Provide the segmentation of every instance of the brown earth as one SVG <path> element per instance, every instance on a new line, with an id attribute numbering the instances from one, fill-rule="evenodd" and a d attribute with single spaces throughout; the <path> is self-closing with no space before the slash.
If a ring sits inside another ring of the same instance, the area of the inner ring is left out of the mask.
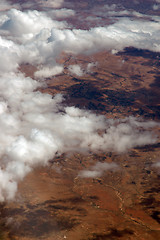
<path id="1" fill-rule="evenodd" d="M 160 171 L 153 164 L 159 161 L 160 151 L 160 142 L 155 145 L 132 149 L 127 153 L 119 155 L 112 153 L 105 153 L 82 155 L 83 154 L 64 155 L 52 160 L 47 167 L 37 168 L 24 179 L 19 185 L 19 190 L 15 201 L 1 204 L 0 217 L 0 239 L 11 240 L 33 240 L 37 239 L 54 240 L 68 239 L 73 240 L 104 240 L 108 239 L 141 240 L 160 240 L 160 184 Z M 65 68 L 64 72 L 60 75 L 46 80 L 48 85 L 40 90 L 54 96 L 57 93 L 63 93 L 65 97 L 64 105 L 71 105 L 90 110 L 110 118 L 118 118 L 132 115 L 146 119 L 153 119 L 159 121 L 160 115 L 160 100 L 159 96 L 160 80 L 160 54 L 142 50 L 128 48 L 116 55 L 106 52 L 98 53 L 91 56 L 73 56 L 62 54 L 58 61 L 64 64 Z M 74 5 L 75 9 L 81 9 L 79 15 L 68 20 L 72 24 L 80 28 L 84 28 L 84 20 L 93 5 L 119 3 L 118 0 L 87 1 L 68 1 L 68 4 Z M 87 169 L 97 162 L 113 162 L 119 165 L 118 171 L 106 171 L 101 178 L 89 179 L 77 177 L 80 170 Z M 140 11 L 146 14 L 154 14 L 150 7 L 153 1 L 149 0 L 139 0 L 139 4 L 125 0 L 121 1 L 126 8 Z M 72 64 L 79 64 L 86 74 L 80 77 L 69 72 L 67 67 Z M 23 64 L 19 69 L 28 76 L 34 77 L 35 67 Z M 110 19 L 104 18 L 98 23 L 101 25 L 110 23 Z M 88 63 L 97 63 L 90 71 L 86 71 Z M 155 129 L 155 134 L 159 135 L 159 129 Z M 90 12 L 92 17 L 96 16 L 94 12 Z M 87 25 L 87 29 L 93 25 Z"/>
<path id="2" fill-rule="evenodd" d="M 160 189 L 159 185 L 160 173 L 153 165 L 159 160 L 160 150 L 160 142 L 156 144 L 139 148 L 131 149 L 128 153 L 119 155 L 112 153 L 104 153 L 83 155 L 78 153 L 65 155 L 58 157 L 49 163 L 49 166 L 36 169 L 25 178 L 19 185 L 19 190 L 17 195 L 17 199 L 13 202 L 2 204 L 1 209 L 1 239 L 16 239 L 29 240 L 40 239 L 57 240 L 66 239 L 75 240 L 132 239 L 137 240 L 156 239 L 160 239 L 160 199 L 159 195 Z M 40 91 L 47 92 L 53 95 L 60 92 L 65 95 L 65 99 L 64 104 L 75 105 L 79 107 L 91 110 L 110 118 L 116 118 L 133 115 L 136 116 L 141 116 L 146 119 L 154 119 L 158 121 L 160 116 L 159 111 L 160 102 L 159 95 L 159 55 L 154 53 L 143 51 L 137 53 L 136 49 L 130 48 L 117 55 L 113 55 L 107 52 L 100 53 L 90 56 L 74 56 L 62 55 L 58 61 L 64 64 L 65 68 L 64 73 L 51 79 L 47 79 L 48 86 Z M 102 177 L 93 179 L 79 178 L 78 174 L 80 170 L 88 169 L 98 161 L 103 162 L 113 162 L 119 165 L 118 171 L 106 171 Z M 71 74 L 68 70 L 68 65 L 79 64 L 84 70 L 85 74 L 81 77 Z M 28 65 L 22 65 L 21 69 L 25 74 L 33 77 L 35 68 Z M 92 62 L 97 64 L 87 72 L 87 64 Z M 159 129 L 155 129 L 155 134 L 159 134 Z"/>

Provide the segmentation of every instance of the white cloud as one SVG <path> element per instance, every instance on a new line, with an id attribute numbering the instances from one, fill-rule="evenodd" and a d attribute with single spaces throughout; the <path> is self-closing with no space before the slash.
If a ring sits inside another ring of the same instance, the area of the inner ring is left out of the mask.
<path id="1" fill-rule="evenodd" d="M 96 62 L 94 63 L 93 61 L 92 63 L 88 63 L 87 68 L 87 72 L 92 72 L 92 69 L 96 66 L 97 66 L 98 63 Z"/>
<path id="2" fill-rule="evenodd" d="M 146 18 L 150 19 L 151 17 L 151 15 L 144 14 L 136 11 L 135 10 L 127 9 L 120 3 L 119 4 L 115 4 L 109 5 L 107 4 L 103 6 L 104 5 L 96 6 L 96 7 L 92 9 L 92 11 L 95 16 L 107 18 L 108 19 L 109 17 L 112 21 L 116 21 L 121 19 L 119 18 L 130 17 L 131 17 L 135 19 L 141 18 L 145 19 Z"/>
<path id="3" fill-rule="evenodd" d="M 103 10 L 104 9 L 108 11 L 109 9 L 109 11 L 114 10 L 116 9 L 117 5 L 115 4 L 110 5 L 106 4 L 103 6 Z"/>
<path id="4" fill-rule="evenodd" d="M 153 164 L 153 167 L 158 167 L 159 169 L 160 165 L 160 162 L 156 162 L 158 163 Z"/>
<path id="5" fill-rule="evenodd" d="M 63 4 L 64 0 L 31 0 L 33 1 L 29 0 L 26 2 L 21 2 L 20 6 L 23 8 L 32 9 L 36 9 L 49 10 L 53 8 L 53 9 L 56 8 L 60 8 Z"/>
<path id="6" fill-rule="evenodd" d="M 0 15 L 1 30 L 0 47 L 1 58 L 0 63 L 0 157 L 0 201 L 12 199 L 16 193 L 18 181 L 23 179 L 27 173 L 39 164 L 46 165 L 50 159 L 65 152 L 112 151 L 120 153 L 124 152 L 131 148 L 148 144 L 156 143 L 156 136 L 153 135 L 150 128 L 157 126 L 158 124 L 152 121 L 146 121 L 131 117 L 117 120 L 107 119 L 103 116 L 97 116 L 96 114 L 73 107 L 64 107 L 62 103 L 63 101 L 63 96 L 59 94 L 53 98 L 48 94 L 44 94 L 36 90 L 42 86 L 39 80 L 41 78 L 49 77 L 63 71 L 63 66 L 57 65 L 56 60 L 62 52 L 76 54 L 88 54 L 103 50 L 110 50 L 114 49 L 121 50 L 125 47 L 130 46 L 138 47 L 158 51 L 160 50 L 159 31 L 160 19 L 157 18 L 157 22 L 143 21 L 131 21 L 126 18 L 110 26 L 94 28 L 90 30 L 70 29 L 63 29 L 63 22 L 55 22 L 43 12 L 33 11 L 22 12 L 18 10 L 13 9 L 5 13 Z M 18 66 L 22 63 L 32 64 L 37 67 L 37 71 L 34 76 L 39 79 L 27 78 L 18 72 Z M 92 176 L 103 174 L 102 165 L 96 165 L 86 174 Z M 70 70 L 76 74 L 83 75 L 83 71 L 79 65 L 71 65 Z M 103 165 L 103 169 L 108 170 L 111 165 Z M 88 64 L 88 68 L 93 67 Z"/>
<path id="7" fill-rule="evenodd" d="M 154 4 L 153 6 L 153 10 L 158 10 L 160 7 L 160 5 L 158 4 Z"/>
<path id="8" fill-rule="evenodd" d="M 10 199 L 15 195 L 17 187 L 17 182 L 21 179 L 34 167 L 38 165 L 46 165 L 50 159 L 57 155 L 67 152 L 77 151 L 86 152 L 91 151 L 95 152 L 100 151 L 111 151 L 122 152 L 126 151 L 130 148 L 156 142 L 156 137 L 152 136 L 151 132 L 144 129 L 156 126 L 156 122 L 146 122 L 133 118 L 128 118 L 121 120 L 117 120 L 107 119 L 103 116 L 98 116 L 92 113 L 73 107 L 63 107 L 61 103 L 63 99 L 61 95 L 57 95 L 52 100 L 52 96 L 35 91 L 35 88 L 40 84 L 30 78 L 26 78 L 22 75 L 18 76 L 9 76 L 1 78 L 0 87 L 1 104 L 0 125 L 0 139 L 1 145 L 0 149 L 1 163 L 1 177 L 5 181 L 1 181 L 0 188 L 1 192 L 0 199 L 2 202 L 5 198 Z M 102 169 L 107 170 L 111 165 L 102 166 L 98 165 L 85 174 L 89 176 L 98 176 L 103 173 Z M 99 134 L 99 129 L 102 134 Z M 141 131 L 143 127 L 143 133 Z"/>
<path id="9" fill-rule="evenodd" d="M 39 70 L 34 73 L 34 76 L 37 78 L 41 79 L 51 77 L 59 74 L 63 72 L 64 68 L 62 67 L 64 66 L 56 65 L 52 67 L 43 67 L 39 69 Z"/>
<path id="10" fill-rule="evenodd" d="M 146 49 L 154 51 L 160 51 L 159 32 L 159 26 L 160 24 L 158 19 L 156 19 L 158 22 L 144 21 L 131 21 L 128 19 L 122 19 L 116 23 L 106 27 L 100 27 L 94 28 L 88 31 L 86 30 L 80 30 L 74 29 L 72 30 L 68 29 L 60 30 L 56 29 L 52 29 L 51 33 L 51 37 L 49 39 L 49 43 L 50 43 L 49 47 L 56 51 L 61 51 L 68 52 L 73 54 L 77 54 L 81 53 L 88 54 L 103 50 L 110 50 L 114 49 L 118 51 L 122 50 L 126 47 L 132 46 L 138 48 Z"/>
<path id="11" fill-rule="evenodd" d="M 53 20 L 49 17 L 43 12 L 39 12 L 35 10 L 31 11 L 23 12 L 19 10 L 15 9 L 11 9 L 7 14 L 6 17 L 6 21 L 3 20 L 3 24 L 1 26 L 1 30 L 6 31 L 6 33 L 12 37 L 16 38 L 18 40 L 23 42 L 31 40 L 34 36 L 40 33 L 40 31 L 46 28 L 48 29 L 57 28 L 63 28 L 67 26 L 64 22 L 60 22 Z M 1 18 L 5 19 L 4 18 L 3 14 L 1 17 L 0 15 L 0 21 L 2 21 Z"/>
<path id="12" fill-rule="evenodd" d="M 46 8 L 60 8 L 62 5 L 64 1 L 65 0 L 45 0 L 47 1 L 40 0 L 36 0 L 37 4 L 39 4 L 41 7 Z"/>
<path id="13" fill-rule="evenodd" d="M 86 17 L 86 19 L 87 23 L 89 21 L 98 22 L 96 21 L 101 21 L 103 19 L 101 17 L 97 17 L 90 16 Z"/>
<path id="14" fill-rule="evenodd" d="M 84 72 L 78 64 L 74 64 L 76 65 L 70 65 L 68 66 L 68 70 L 73 74 L 77 75 L 78 76 L 83 76 L 84 74 Z"/>
<path id="15" fill-rule="evenodd" d="M 60 18 L 67 18 L 73 16 L 75 16 L 75 11 L 71 9 L 61 8 L 63 9 L 56 9 L 55 11 L 55 9 L 48 12 L 48 14 L 53 18 L 57 18 L 55 19 Z"/>
<path id="16" fill-rule="evenodd" d="M 103 50 L 110 50 L 116 52 L 122 50 L 126 47 L 132 46 L 134 47 L 156 51 L 160 50 L 159 32 L 160 18 L 154 17 L 155 21 L 142 21 L 136 20 L 132 21 L 127 18 L 118 21 L 110 26 L 93 28 L 90 31 L 77 29 L 58 29 L 65 27 L 64 22 L 55 22 L 43 13 L 36 11 L 31 11 L 23 12 L 16 10 L 12 10 L 8 12 L 6 21 L 4 21 L 4 16 L 1 16 L 1 21 L 3 18 L 3 23 L 1 26 L 1 32 L 7 38 L 12 40 L 12 57 L 13 55 L 17 56 L 16 65 L 20 62 L 25 62 L 37 65 L 46 64 L 48 68 L 52 68 L 56 65 L 56 59 L 60 54 L 61 52 L 65 52 L 75 54 L 89 54 Z"/>
<path id="17" fill-rule="evenodd" d="M 114 171 L 118 169 L 118 165 L 114 163 L 104 163 L 98 162 L 93 166 L 92 165 L 91 170 L 83 170 L 79 172 L 78 177 L 85 178 L 95 178 L 100 177 L 107 171 L 112 171 L 110 170 Z"/>
<path id="18" fill-rule="evenodd" d="M 1 0 L 0 3 L 0 11 L 4 11 L 8 10 L 12 8 L 19 8 L 19 4 L 13 4 L 9 1 L 5 0 Z"/>

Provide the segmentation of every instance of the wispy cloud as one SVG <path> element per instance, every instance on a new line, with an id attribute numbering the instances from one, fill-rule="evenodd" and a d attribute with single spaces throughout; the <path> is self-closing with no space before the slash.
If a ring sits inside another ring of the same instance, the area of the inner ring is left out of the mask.
<path id="1" fill-rule="evenodd" d="M 119 168 L 117 164 L 113 163 L 104 163 L 98 162 L 93 166 L 92 166 L 90 170 L 83 170 L 79 172 L 78 177 L 85 178 L 94 178 L 101 177 L 105 172 L 110 171 L 115 171 L 119 169 L 117 168 Z"/>

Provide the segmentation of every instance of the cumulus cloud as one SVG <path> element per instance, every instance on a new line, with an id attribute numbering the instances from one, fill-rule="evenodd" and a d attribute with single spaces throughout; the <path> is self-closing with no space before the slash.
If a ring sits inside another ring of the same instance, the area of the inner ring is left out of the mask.
<path id="1" fill-rule="evenodd" d="M 1 178 L 0 187 L 0 200 L 11 199 L 16 193 L 18 181 L 22 179 L 33 168 L 38 165 L 45 166 L 49 160 L 62 153 L 79 151 L 83 152 L 94 151 L 92 152 L 103 151 L 115 151 L 120 153 L 125 151 L 132 147 L 139 146 L 156 142 L 156 137 L 152 136 L 151 132 L 145 129 L 156 126 L 156 122 L 146 122 L 133 118 L 128 118 L 121 120 L 117 120 L 107 119 L 103 116 L 98 116 L 92 113 L 73 107 L 64 107 L 61 103 L 63 99 L 62 95 L 58 95 L 53 98 L 49 95 L 34 91 L 38 83 L 29 78 L 25 79 L 22 75 L 18 77 L 12 76 L 3 80 L 9 84 L 1 83 L 1 98 L 3 99 L 0 104 L 1 108 L 0 119 L 1 132 L 0 137 L 1 146 L 0 150 L 1 162 L 1 170 L 0 174 Z M 103 173 L 102 168 L 106 170 L 113 167 L 113 165 L 96 165 L 91 171 L 83 173 L 82 176 L 99 176 Z"/>
<path id="2" fill-rule="evenodd" d="M 63 30 L 55 29 L 51 29 L 51 34 L 48 40 L 48 43 L 39 44 L 34 47 L 33 51 L 35 52 L 37 48 L 37 53 L 41 54 L 41 50 L 44 46 L 48 51 L 48 55 L 47 57 L 47 50 L 45 55 L 44 56 L 46 59 L 51 57 L 51 52 L 55 57 L 55 54 L 59 55 L 59 52 L 65 52 L 75 54 L 83 53 L 88 54 L 94 53 L 98 51 L 105 50 L 110 50 L 114 49 L 118 51 L 122 50 L 126 47 L 132 46 L 138 48 L 147 49 L 153 51 L 159 51 L 160 49 L 159 34 L 159 30 L 160 20 L 156 19 L 157 22 L 153 22 L 147 21 L 145 23 L 142 21 L 131 21 L 128 19 L 123 19 L 112 25 L 106 27 L 102 27 L 94 28 L 88 31 L 87 30 L 69 29 L 61 29 Z M 39 57 L 42 57 L 41 55 Z"/>
<path id="3" fill-rule="evenodd" d="M 64 66 L 56 65 L 52 67 L 43 67 L 39 69 L 39 70 L 34 73 L 34 75 L 36 78 L 43 79 L 57 75 L 63 72 L 64 68 L 62 67 Z"/>
<path id="4" fill-rule="evenodd" d="M 67 26 L 62 22 L 60 22 L 54 21 L 43 12 L 35 11 L 37 10 L 32 11 L 28 10 L 27 12 L 23 12 L 19 10 L 15 9 L 11 9 L 6 15 L 6 21 L 1 25 L 1 29 L 7 32 L 12 36 L 19 37 L 21 41 L 22 40 L 29 40 L 35 35 L 39 33 L 42 29 L 47 28 L 49 29 L 54 28 L 63 28 Z"/>
<path id="5" fill-rule="evenodd" d="M 118 169 L 118 165 L 114 163 L 104 163 L 98 162 L 93 166 L 92 165 L 91 170 L 83 170 L 79 172 L 78 177 L 85 178 L 95 178 L 100 177 L 107 171 L 113 170 L 114 171 Z"/>
<path id="6" fill-rule="evenodd" d="M 154 21 L 142 20 L 144 21 L 136 20 L 131 20 L 128 18 L 124 18 L 109 26 L 93 28 L 89 30 L 73 29 L 65 29 L 65 23 L 56 21 L 47 16 L 46 13 L 35 11 L 31 11 L 23 12 L 18 10 L 12 9 L 4 16 L 0 16 L 0 22 L 2 22 L 0 29 L 1 34 L 7 39 L 12 41 L 12 55 L 16 55 L 16 65 L 20 61 L 30 63 L 36 65 L 45 64 L 48 68 L 52 68 L 53 66 L 57 65 L 56 60 L 62 51 L 63 52 L 74 54 L 89 54 L 104 50 L 108 50 L 116 52 L 122 50 L 126 47 L 132 46 L 138 48 L 147 49 L 153 51 L 160 51 L 159 33 L 160 17 L 153 17 Z"/>
<path id="7" fill-rule="evenodd" d="M 16 44 L 15 44 L 11 41 L 5 39 L 0 36 L 0 51 L 1 55 L 0 62 L 0 72 L 1 74 L 5 72 L 16 71 L 17 67 L 18 69 L 20 59 L 19 58 L 19 53 L 20 51 Z"/>
<path id="8" fill-rule="evenodd" d="M 78 64 L 74 64 L 76 65 L 69 65 L 68 70 L 73 74 L 74 74 L 78 76 L 83 76 L 84 72 Z"/>
<path id="9" fill-rule="evenodd" d="M 47 165 L 49 160 L 62 153 L 79 151 L 84 152 L 92 151 L 96 152 L 101 151 L 112 151 L 120 153 L 124 152 L 131 148 L 148 144 L 156 143 L 156 138 L 150 130 L 159 124 L 152 121 L 145 121 L 132 117 L 117 120 L 107 119 L 103 116 L 98 116 L 93 113 L 73 107 L 69 107 L 63 106 L 63 96 L 60 94 L 55 96 L 53 99 L 51 95 L 42 93 L 36 90 L 44 85 L 39 79 L 61 73 L 63 70 L 63 66 L 57 64 L 56 60 L 62 52 L 77 54 L 88 54 L 96 52 L 100 50 L 110 50 L 114 49 L 121 50 L 127 46 L 131 46 L 144 48 L 159 51 L 159 21 L 155 22 L 146 22 L 132 21 L 125 19 L 119 21 L 111 26 L 94 28 L 90 30 L 70 29 L 62 29 L 65 27 L 63 22 L 56 22 L 49 17 L 44 12 L 32 11 L 22 11 L 14 9 L 0 15 L 0 32 L 2 36 L 0 38 L 0 51 L 1 55 L 0 66 L 0 161 L 0 201 L 9 200 L 13 198 L 16 194 L 18 181 L 23 179 L 32 169 L 38 165 Z M 36 80 L 25 76 L 17 70 L 21 63 L 26 63 L 31 64 L 37 67 L 37 71 L 35 75 Z M 98 165 L 92 168 L 90 175 L 103 174 L 102 165 Z M 78 66 L 70 66 L 71 71 L 77 74 L 82 74 L 83 72 Z M 107 170 L 113 165 L 103 165 L 103 169 Z"/>

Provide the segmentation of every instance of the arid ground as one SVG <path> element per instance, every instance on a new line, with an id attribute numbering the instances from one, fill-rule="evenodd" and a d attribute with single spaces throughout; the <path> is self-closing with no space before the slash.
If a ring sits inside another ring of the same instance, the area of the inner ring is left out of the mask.
<path id="1" fill-rule="evenodd" d="M 35 167 L 18 185 L 18 190 L 15 200 L 1 203 L 0 214 L 0 239 L 11 240 L 34 240 L 38 239 L 51 240 L 110 240 L 114 239 L 131 240 L 160 240 L 160 168 L 156 165 L 160 160 L 160 130 L 157 126 L 149 130 L 158 137 L 155 144 L 132 148 L 128 151 L 120 154 L 113 152 L 89 152 L 85 154 L 77 151 L 65 153 L 50 160 L 48 166 Z M 160 53 L 147 50 L 143 50 L 132 47 L 126 47 L 125 49 L 114 54 L 110 51 L 102 51 L 88 55 L 80 54 L 74 55 L 64 52 L 56 59 L 58 63 L 63 64 L 65 70 L 56 76 L 46 78 L 46 85 L 39 89 L 42 93 L 48 93 L 54 97 L 58 92 L 64 95 L 63 105 L 72 106 L 102 115 L 109 119 L 117 119 L 132 116 L 148 121 L 153 120 L 159 122 L 160 118 L 160 69 Z M 78 1 L 74 7 L 79 10 L 79 18 L 72 17 L 67 21 L 82 29 L 84 24 L 82 19 L 87 16 L 89 10 L 95 1 Z M 83 170 L 90 169 L 97 163 L 117 163 L 117 167 L 110 170 L 104 170 L 100 176 L 83 178 L 79 173 Z M 33 77 L 37 67 L 30 64 L 22 63 L 18 69 L 27 76 Z M 78 75 L 68 70 L 69 65 L 79 65 L 84 73 Z M 98 19 L 97 26 L 110 24 L 111 18 Z M 145 14 L 146 8 L 141 5 L 143 1 L 139 1 L 139 10 Z M 86 28 L 95 27 L 95 22 L 90 23 Z M 103 5 L 105 1 L 97 1 L 99 5 Z M 129 7 L 125 1 L 121 1 L 125 7 Z M 72 1 L 68 1 L 68 7 L 72 6 Z M 152 14 L 153 10 L 148 10 L 147 14 Z M 107 1 L 108 5 L 114 1 Z M 95 17 L 94 10 L 91 17 Z M 148 5 L 152 1 L 146 1 Z M 90 63 L 95 63 L 88 67 Z"/>
<path id="2" fill-rule="evenodd" d="M 4 204 L 2 204 L 1 217 L 2 230 L 6 229 L 2 235 L 9 239 L 52 239 L 89 240 L 112 239 L 160 239 L 160 200 L 159 195 L 160 189 L 159 185 L 160 173 L 154 165 L 159 160 L 160 150 L 160 143 L 149 146 L 135 148 L 124 154 L 118 154 L 107 152 L 94 154 L 90 153 L 85 155 L 77 153 L 73 154 L 65 154 L 51 161 L 48 167 L 37 168 L 24 179 L 19 185 L 19 190 L 16 201 Z M 84 69 L 91 57 L 93 62 L 98 62 L 97 66 L 94 66 L 94 70 L 81 77 L 74 76 L 66 73 L 47 80 L 48 86 L 41 91 L 53 94 L 63 92 L 65 96 L 65 104 L 73 105 L 85 109 L 103 114 L 108 118 L 117 118 L 131 115 L 159 121 L 159 111 L 160 102 L 159 93 L 159 67 L 158 54 L 155 61 L 154 53 L 150 52 L 138 52 L 138 57 L 136 50 L 131 48 L 122 53 L 115 55 L 105 52 L 96 54 L 88 57 L 78 56 L 73 59 L 69 56 L 63 56 L 58 60 L 65 63 L 65 65 L 70 64 L 79 63 Z M 105 171 L 101 177 L 93 178 L 82 178 L 78 176 L 80 170 L 88 169 L 98 161 L 109 163 L 113 162 L 118 164 L 118 168 L 111 171 Z M 32 75 L 33 67 L 23 65 L 22 68 L 26 75 Z M 155 128 L 153 133 L 159 135 L 159 129 Z"/>

